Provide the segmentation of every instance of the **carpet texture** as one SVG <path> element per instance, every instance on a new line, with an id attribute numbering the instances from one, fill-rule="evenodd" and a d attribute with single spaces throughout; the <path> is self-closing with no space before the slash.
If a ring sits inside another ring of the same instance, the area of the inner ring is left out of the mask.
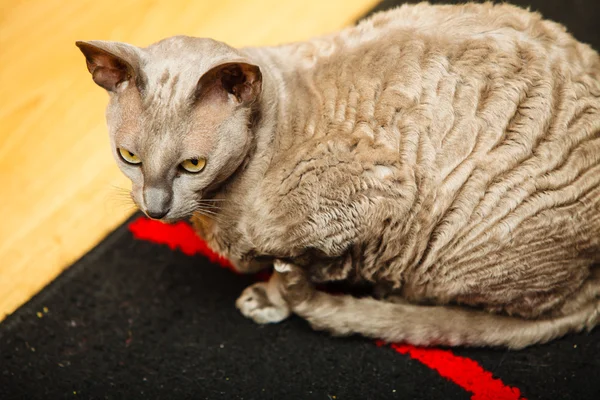
<path id="1" fill-rule="evenodd" d="M 136 215 L 60 276 L 40 293 L 0 324 L 0 399 L 156 399 L 383 399 L 600 399 L 600 329 L 515 352 L 505 350 L 421 348 L 400 344 L 386 344 L 362 338 L 335 338 L 311 330 L 307 323 L 294 317 L 278 325 L 259 326 L 241 316 L 234 306 L 234 301 L 245 287 L 266 275 L 243 276 L 233 273 L 225 260 L 218 258 L 197 238 L 187 224 L 164 225 Z M 514 2 L 531 6 L 548 17 L 566 24 L 579 39 L 600 48 L 600 13 L 596 0 L 557 1 Z M 400 4 L 396 1 L 384 1 L 377 10 Z"/>

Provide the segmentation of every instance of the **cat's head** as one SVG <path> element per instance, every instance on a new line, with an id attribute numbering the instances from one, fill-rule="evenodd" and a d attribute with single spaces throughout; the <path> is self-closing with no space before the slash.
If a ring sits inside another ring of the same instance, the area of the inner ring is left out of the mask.
<path id="1" fill-rule="evenodd" d="M 139 208 L 152 218 L 172 220 L 188 217 L 197 209 L 203 196 L 228 178 L 242 163 L 252 143 L 250 127 L 252 108 L 261 95 L 262 75 L 258 67 L 242 56 L 240 52 L 222 43 L 213 40 L 178 36 L 161 41 L 143 49 L 120 42 L 93 41 L 76 43 L 86 57 L 87 67 L 95 83 L 108 91 L 110 99 L 106 114 L 113 154 L 121 170 L 132 182 L 132 198 Z"/>

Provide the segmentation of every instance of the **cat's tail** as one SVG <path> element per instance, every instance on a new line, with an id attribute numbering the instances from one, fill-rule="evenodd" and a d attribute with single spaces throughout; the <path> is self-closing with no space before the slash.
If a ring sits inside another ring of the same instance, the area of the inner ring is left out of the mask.
<path id="1" fill-rule="evenodd" d="M 310 293 L 306 291 L 310 286 L 306 281 L 292 279 L 288 288 L 292 294 L 299 289 L 305 294 L 290 302 L 293 312 L 304 318 L 316 329 L 329 331 L 335 335 L 345 335 L 358 334 L 391 342 L 403 342 L 416 345 L 483 346 L 500 346 L 517 349 L 538 343 L 543 343 L 562 336 L 569 332 L 576 332 L 586 329 L 590 330 L 600 322 L 600 298 L 596 296 L 566 315 L 554 318 L 533 320 L 494 314 L 460 307 L 442 306 L 424 306 L 408 304 L 399 304 L 368 298 L 358 298 L 346 295 L 333 295 L 310 288 Z"/>

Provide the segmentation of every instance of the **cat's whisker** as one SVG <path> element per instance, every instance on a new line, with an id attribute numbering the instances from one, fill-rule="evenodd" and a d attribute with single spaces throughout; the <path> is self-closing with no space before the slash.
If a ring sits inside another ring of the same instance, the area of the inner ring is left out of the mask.
<path id="1" fill-rule="evenodd" d="M 125 210 L 127 212 L 133 211 L 137 211 L 138 207 L 132 198 L 130 189 L 125 188 L 110 184 L 111 188 L 115 189 L 109 193 L 107 197 L 107 201 L 105 203 L 105 207 L 109 207 L 113 209 Z"/>
<path id="2" fill-rule="evenodd" d="M 212 214 L 207 213 L 206 210 L 197 209 L 195 212 L 214 220 L 219 223 L 223 223 L 223 220 L 217 217 L 216 214 L 210 215 Z"/>
<path id="3" fill-rule="evenodd" d="M 130 197 L 132 196 L 121 194 L 113 194 L 109 196 L 108 195 L 108 200 L 111 201 L 119 201 L 125 203 L 134 203 L 132 198 Z"/>
<path id="4" fill-rule="evenodd" d="M 137 212 L 138 208 L 135 204 L 106 204 L 106 206 L 108 209 L 119 210 L 131 211 L 136 210 Z"/>
<path id="5" fill-rule="evenodd" d="M 221 217 L 222 213 L 220 212 L 221 210 L 217 207 L 209 206 L 201 204 L 200 203 L 196 201 L 195 204 L 196 206 L 194 211 L 201 213 L 201 214 L 213 219 L 221 224 L 223 221 Z"/>
<path id="6" fill-rule="evenodd" d="M 137 211 L 138 207 L 129 196 L 125 197 L 121 196 L 116 196 L 112 195 L 114 196 L 110 196 L 104 204 L 105 210 L 119 210 L 119 212 L 123 210 L 126 212 Z"/>
<path id="7" fill-rule="evenodd" d="M 129 193 L 130 191 L 130 189 L 121 187 L 116 185 L 110 184 L 110 186 L 114 189 L 119 192 L 124 192 Z"/>
<path id="8" fill-rule="evenodd" d="M 232 200 L 224 199 L 201 199 L 196 201 L 203 203 L 221 202 L 229 202 Z"/>
<path id="9" fill-rule="evenodd" d="M 218 213 L 208 209 L 204 208 L 198 208 L 198 210 L 202 211 L 209 214 L 217 216 L 218 215 L 219 215 Z"/>
<path id="10" fill-rule="evenodd" d="M 194 201 L 199 204 L 208 204 L 221 203 L 221 201 L 215 201 L 209 200 L 202 199 Z"/>
<path id="11" fill-rule="evenodd" d="M 111 185 L 114 190 L 114 191 L 110 193 L 112 197 L 130 199 L 132 202 L 131 196 L 131 192 L 129 189 L 123 188 L 113 185 Z"/>
<path id="12" fill-rule="evenodd" d="M 133 201 L 129 195 L 119 194 L 114 194 L 108 197 L 111 199 L 115 199 L 120 200 L 127 202 L 133 202 Z"/>
<path id="13" fill-rule="evenodd" d="M 194 202 L 194 208 L 197 209 L 205 209 L 215 211 L 220 211 L 223 209 L 217 205 L 207 204 L 203 204 L 196 202 Z"/>
<path id="14" fill-rule="evenodd" d="M 217 206 L 205 205 L 198 205 L 198 207 L 205 208 L 210 210 L 214 210 L 218 211 L 222 210 L 222 208 Z"/>

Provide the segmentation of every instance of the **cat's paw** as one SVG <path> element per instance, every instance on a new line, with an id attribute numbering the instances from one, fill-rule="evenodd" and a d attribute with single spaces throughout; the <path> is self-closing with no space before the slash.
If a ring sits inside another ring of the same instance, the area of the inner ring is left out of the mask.
<path id="1" fill-rule="evenodd" d="M 291 312 L 289 308 L 284 304 L 273 304 L 270 300 L 267 294 L 267 283 L 260 282 L 250 286 L 244 290 L 236 302 L 236 306 L 244 316 L 251 319 L 260 324 L 277 323 L 287 318 Z"/>
<path id="2" fill-rule="evenodd" d="M 287 263 L 281 260 L 277 259 L 278 260 L 275 260 L 273 264 L 274 268 L 277 272 L 282 273 L 292 272 L 293 268 L 292 264 Z"/>
<path id="3" fill-rule="evenodd" d="M 285 299 L 286 303 L 295 311 L 297 306 L 307 302 L 311 299 L 315 292 L 315 288 L 307 276 L 307 271 L 297 265 L 296 265 L 279 260 L 275 260 L 274 264 L 274 268 L 279 278 L 279 287 L 281 296 Z"/>

